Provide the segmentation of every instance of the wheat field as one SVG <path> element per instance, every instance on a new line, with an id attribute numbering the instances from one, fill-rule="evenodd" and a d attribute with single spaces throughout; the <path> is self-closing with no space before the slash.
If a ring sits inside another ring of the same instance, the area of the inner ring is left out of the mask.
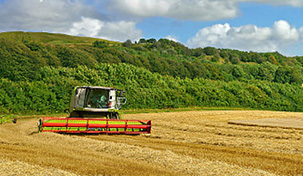
<path id="1" fill-rule="evenodd" d="M 278 118 L 286 120 L 290 118 L 299 119 L 303 117 L 303 113 L 260 111 L 187 111 L 181 112 L 131 114 L 124 115 L 123 119 L 139 119 L 152 120 L 152 133 L 139 135 L 69 135 L 50 133 L 37 133 L 37 124 L 38 118 L 20 119 L 17 124 L 7 123 L 0 126 L 0 175 L 255 175 L 303 175 L 303 129 L 260 126 L 246 126 L 231 124 L 227 122 L 237 120 L 254 120 L 270 118 Z"/>

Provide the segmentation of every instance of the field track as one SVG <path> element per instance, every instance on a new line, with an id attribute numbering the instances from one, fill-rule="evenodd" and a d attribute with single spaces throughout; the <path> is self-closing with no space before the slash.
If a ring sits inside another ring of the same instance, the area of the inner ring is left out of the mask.
<path id="1" fill-rule="evenodd" d="M 303 129 L 288 129 L 277 127 L 269 127 L 247 126 L 228 124 L 230 120 L 251 120 L 269 118 L 303 118 L 303 113 L 278 112 L 266 111 L 189 111 L 185 112 L 151 113 L 147 114 L 127 114 L 122 118 L 129 119 L 151 119 L 153 127 L 151 135 L 139 135 L 135 136 L 123 135 L 67 135 L 51 133 L 37 133 L 37 124 L 38 118 L 20 119 L 17 124 L 7 123 L 0 126 L 0 175 L 303 175 Z"/>

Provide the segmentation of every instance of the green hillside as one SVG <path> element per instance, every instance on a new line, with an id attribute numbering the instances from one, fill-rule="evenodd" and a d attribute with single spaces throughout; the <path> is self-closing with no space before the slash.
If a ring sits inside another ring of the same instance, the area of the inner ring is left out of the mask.
<path id="1" fill-rule="evenodd" d="M 23 32 L 19 31 L 21 32 L 8 32 L 0 33 L 0 38 L 21 43 L 25 41 L 32 42 L 37 42 L 45 44 L 90 44 L 90 45 L 95 41 L 97 40 L 102 41 L 102 39 L 98 39 L 86 37 L 81 37 L 71 36 L 63 34 L 46 33 L 42 32 L 38 32 L 34 33 L 30 32 Z M 118 43 L 116 42 L 111 42 L 114 43 Z"/>
<path id="2" fill-rule="evenodd" d="M 126 90 L 128 101 L 126 108 L 173 108 L 195 106 L 242 107 L 260 109 L 294 111 L 303 111 L 302 102 L 303 96 L 302 79 L 303 57 L 286 57 L 278 53 L 263 53 L 247 52 L 225 49 L 218 49 L 210 47 L 190 49 L 181 44 L 165 39 L 142 39 L 137 43 L 132 43 L 128 41 L 121 43 L 98 39 L 83 37 L 77 37 L 60 34 L 40 33 L 9 32 L 0 34 L 0 113 L 48 113 L 61 112 L 68 107 L 71 86 L 82 85 L 91 85 L 112 86 Z"/>

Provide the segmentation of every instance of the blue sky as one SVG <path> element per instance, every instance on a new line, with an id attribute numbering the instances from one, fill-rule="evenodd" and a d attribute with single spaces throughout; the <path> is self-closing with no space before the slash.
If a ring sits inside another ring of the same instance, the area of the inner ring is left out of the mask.
<path id="1" fill-rule="evenodd" d="M 297 0 L 208 0 L 97 0 L 0 0 L 0 32 L 13 31 L 39 31 L 59 33 L 63 33 L 71 35 L 92 37 L 125 42 L 128 39 L 135 41 L 141 38 L 166 38 L 177 41 L 191 48 L 211 46 L 219 48 L 227 48 L 247 51 L 268 52 L 277 51 L 288 56 L 303 55 L 303 0 Z"/>

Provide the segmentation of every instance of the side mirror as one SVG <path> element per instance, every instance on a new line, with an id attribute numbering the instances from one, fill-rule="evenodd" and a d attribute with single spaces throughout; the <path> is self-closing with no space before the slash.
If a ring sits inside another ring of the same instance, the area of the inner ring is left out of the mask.
<path id="1" fill-rule="evenodd" d="M 119 97 L 123 97 L 123 93 L 127 92 L 125 90 L 121 90 L 123 91 L 120 91 L 120 93 Z"/>
<path id="2" fill-rule="evenodd" d="M 121 104 L 122 105 L 126 104 L 127 100 L 125 97 L 121 97 L 120 101 L 122 102 L 120 102 Z"/>
<path id="3" fill-rule="evenodd" d="M 117 97 L 117 108 L 120 109 L 121 109 L 122 105 L 126 104 L 127 100 L 125 97 Z"/>

